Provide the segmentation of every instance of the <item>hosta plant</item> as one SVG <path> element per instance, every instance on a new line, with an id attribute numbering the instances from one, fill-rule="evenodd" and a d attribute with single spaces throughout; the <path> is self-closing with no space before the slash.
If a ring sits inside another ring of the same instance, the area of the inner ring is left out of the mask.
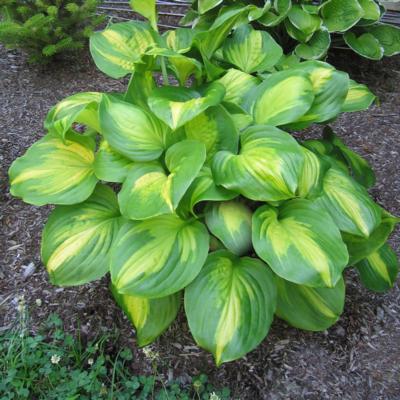
<path id="1" fill-rule="evenodd" d="M 360 55 L 369 59 L 378 60 L 385 56 L 390 56 L 400 53 L 400 28 L 380 22 L 385 10 L 378 0 L 258 0 L 249 1 L 233 0 L 195 0 L 193 6 L 182 21 L 184 25 L 191 25 L 206 31 L 216 18 L 228 8 L 247 9 L 243 19 L 273 34 L 276 39 L 296 56 L 302 59 L 320 59 L 324 58 L 331 45 L 342 46 L 347 46 Z"/>
<path id="2" fill-rule="evenodd" d="M 321 139 L 297 141 L 291 132 L 313 124 L 332 122 L 340 113 L 366 109 L 375 99 L 367 87 L 350 80 L 346 74 L 323 62 L 311 61 L 288 65 L 280 47 L 268 33 L 255 30 L 245 23 L 237 26 L 244 12 L 240 9 L 224 13 L 207 32 L 185 29 L 158 34 L 154 2 L 134 0 L 133 6 L 149 19 L 150 23 L 126 22 L 112 25 L 91 37 L 91 53 L 99 69 L 114 79 L 130 75 L 129 84 L 125 93 L 79 93 L 63 100 L 50 111 L 45 121 L 46 134 L 10 167 L 11 193 L 34 205 L 56 204 L 43 231 L 41 255 L 52 282 L 59 286 L 81 285 L 110 274 L 112 294 L 135 326 L 139 345 L 144 346 L 155 340 L 175 319 L 183 298 L 189 327 L 198 345 L 213 353 L 217 364 L 237 359 L 256 347 L 266 336 L 275 314 L 293 326 L 313 331 L 324 330 L 336 322 L 343 309 L 345 295 L 344 268 L 356 266 L 367 288 L 384 291 L 393 285 L 398 269 L 396 257 L 386 242 L 397 220 L 373 201 L 366 190 L 374 184 L 375 177 L 367 162 L 352 151 L 327 126 Z M 214 53 L 223 54 L 225 69 L 212 63 Z M 76 132 L 77 122 L 87 127 L 83 134 Z M 156 85 L 155 77 L 163 74 L 163 86 Z"/>

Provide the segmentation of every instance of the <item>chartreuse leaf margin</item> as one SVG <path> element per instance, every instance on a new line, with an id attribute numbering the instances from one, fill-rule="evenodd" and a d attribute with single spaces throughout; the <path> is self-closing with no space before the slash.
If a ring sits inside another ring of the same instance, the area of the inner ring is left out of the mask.
<path id="1" fill-rule="evenodd" d="M 131 75 L 125 93 L 82 92 L 60 101 L 49 111 L 44 124 L 47 133 L 11 165 L 9 172 L 11 194 L 34 206 L 55 205 L 43 230 L 41 256 L 52 283 L 62 287 L 86 284 L 110 275 L 112 296 L 135 327 L 138 346 L 146 346 L 158 338 L 174 322 L 182 300 L 190 329 L 197 344 L 212 353 L 217 365 L 238 359 L 254 349 L 267 335 L 275 314 L 296 328 L 314 331 L 326 330 L 340 318 L 345 302 L 345 268 L 356 267 L 362 283 L 370 290 L 385 291 L 395 284 L 399 264 L 387 241 L 398 220 L 375 202 L 367 192 L 377 180 L 368 162 L 346 146 L 346 137 L 340 137 L 326 126 L 321 139 L 301 140 L 291 133 L 316 124 L 327 124 L 342 113 L 366 110 L 376 98 L 367 88 L 325 62 L 314 60 L 301 62 L 294 55 L 286 54 L 274 35 L 262 30 L 283 24 L 293 38 L 305 42 L 295 52 L 316 55 L 326 53 L 325 43 L 330 41 L 329 30 L 345 30 L 358 22 L 381 43 L 385 55 L 398 51 L 390 36 L 393 30 L 370 21 L 377 17 L 371 2 L 346 1 L 347 17 L 341 20 L 336 8 L 344 1 L 331 0 L 320 7 L 302 4 L 291 7 L 290 0 L 267 2 L 264 7 L 211 0 L 199 1 L 198 26 L 160 34 L 157 29 L 156 1 L 131 0 L 132 8 L 150 21 L 115 23 L 91 37 L 91 53 L 98 68 L 113 79 Z M 156 76 L 161 73 L 163 86 L 157 85 Z"/>

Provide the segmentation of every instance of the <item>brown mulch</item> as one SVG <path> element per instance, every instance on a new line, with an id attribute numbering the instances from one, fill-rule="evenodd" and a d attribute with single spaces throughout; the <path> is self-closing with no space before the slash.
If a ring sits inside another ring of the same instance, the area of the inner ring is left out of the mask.
<path id="1" fill-rule="evenodd" d="M 329 330 L 321 333 L 301 332 L 276 319 L 269 335 L 259 347 L 242 359 L 216 368 L 210 355 L 195 346 L 182 313 L 174 324 L 153 346 L 160 353 L 159 371 L 162 376 L 188 381 L 189 377 L 204 372 L 216 386 L 230 386 L 234 399 L 355 399 L 400 399 L 400 293 L 398 285 L 390 293 L 378 295 L 368 291 L 361 286 L 354 270 L 346 273 L 347 297 L 345 312 L 339 322 Z M 0 48 L 0 106 L 1 172 L 0 179 L 2 187 L 0 254 L 0 332 L 8 328 L 15 318 L 18 297 L 24 295 L 30 310 L 33 332 L 51 312 L 58 313 L 64 321 L 66 330 L 74 332 L 80 324 L 81 336 L 88 338 L 117 329 L 121 336 L 116 345 L 129 345 L 134 351 L 132 369 L 138 373 L 151 373 L 152 366 L 135 344 L 134 332 L 108 293 L 107 279 L 77 288 L 57 288 L 50 285 L 40 259 L 40 233 L 50 209 L 33 207 L 11 197 L 7 185 L 7 169 L 13 160 L 24 153 L 27 147 L 43 135 L 42 122 L 50 107 L 68 95 L 82 91 L 124 91 L 124 82 L 112 80 L 97 71 L 91 61 L 85 58 L 40 68 L 26 65 L 24 56 Z M 370 192 L 379 203 L 394 214 L 400 215 L 400 176 L 398 172 L 400 155 L 400 56 L 375 63 L 352 56 L 347 51 L 330 57 L 329 62 L 349 72 L 354 79 L 368 84 L 380 96 L 381 107 L 374 106 L 367 112 L 343 115 L 333 126 L 348 145 L 359 152 L 371 162 L 377 174 L 377 184 Z M 391 239 L 392 246 L 399 252 L 400 234 L 398 229 Z M 43 303 L 38 307 L 36 299 Z"/>

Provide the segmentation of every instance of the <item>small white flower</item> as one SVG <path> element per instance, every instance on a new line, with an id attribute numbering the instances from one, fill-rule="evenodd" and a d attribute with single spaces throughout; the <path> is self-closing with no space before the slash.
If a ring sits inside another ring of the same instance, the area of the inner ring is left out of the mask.
<path id="1" fill-rule="evenodd" d="M 54 353 L 51 357 L 51 363 L 54 364 L 58 364 L 60 362 L 61 358 L 59 355 L 55 354 Z"/>
<path id="2" fill-rule="evenodd" d="M 42 300 L 39 298 L 35 300 L 36 305 L 39 307 L 42 305 Z"/>
<path id="3" fill-rule="evenodd" d="M 23 314 L 25 311 L 25 299 L 23 295 L 18 298 L 18 300 L 17 311 L 21 314 Z"/>
<path id="4" fill-rule="evenodd" d="M 219 396 L 214 392 L 213 391 L 210 395 L 209 400 L 221 400 Z"/>
<path id="5" fill-rule="evenodd" d="M 87 361 L 90 366 L 92 366 L 94 362 L 93 358 L 89 358 L 88 361 Z"/>
<path id="6" fill-rule="evenodd" d="M 146 357 L 147 358 L 151 361 L 155 361 L 155 360 L 159 359 L 159 353 L 155 351 L 149 346 L 143 348 L 143 352 Z"/>

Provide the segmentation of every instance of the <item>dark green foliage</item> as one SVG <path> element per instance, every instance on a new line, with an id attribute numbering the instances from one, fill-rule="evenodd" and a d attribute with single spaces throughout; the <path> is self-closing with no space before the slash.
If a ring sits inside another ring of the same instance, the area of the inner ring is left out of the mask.
<path id="1" fill-rule="evenodd" d="M 66 0 L 0 0 L 0 10 L 2 17 L 0 24 L 0 42 L 4 43 L 8 48 L 14 49 L 18 48 L 24 50 L 28 53 L 30 62 L 41 63 L 47 62 L 57 55 L 62 53 L 76 51 L 82 49 L 87 42 L 87 38 L 93 33 L 94 28 L 100 24 L 104 18 L 95 13 L 100 0 L 78 0 L 74 1 Z"/>

